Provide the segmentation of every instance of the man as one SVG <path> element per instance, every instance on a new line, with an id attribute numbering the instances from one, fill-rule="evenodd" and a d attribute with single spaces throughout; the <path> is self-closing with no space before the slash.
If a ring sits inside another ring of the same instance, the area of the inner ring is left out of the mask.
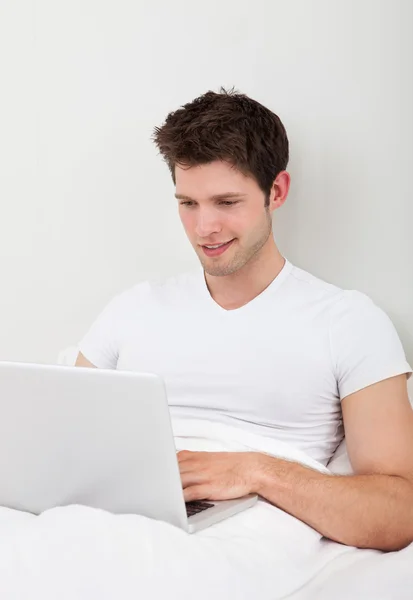
<path id="1" fill-rule="evenodd" d="M 289 443 L 326 465 L 341 440 L 344 428 L 354 476 L 329 476 L 297 464 L 259 453 L 215 452 L 179 452 L 180 471 L 186 500 L 234 498 L 254 492 L 318 530 L 321 534 L 344 544 L 386 550 L 398 550 L 413 541 L 413 413 L 407 395 L 407 378 L 411 372 L 395 329 L 386 315 L 361 293 L 340 290 L 295 267 L 280 254 L 272 235 L 272 213 L 286 201 L 290 183 L 287 134 L 277 115 L 245 95 L 224 91 L 207 93 L 168 116 L 163 126 L 155 129 L 154 140 L 167 163 L 175 184 L 180 216 L 187 235 L 203 266 L 198 273 L 172 278 L 164 283 L 142 283 L 116 297 L 103 311 L 81 343 L 76 365 L 155 372 L 165 379 L 172 415 L 215 420 Z"/>

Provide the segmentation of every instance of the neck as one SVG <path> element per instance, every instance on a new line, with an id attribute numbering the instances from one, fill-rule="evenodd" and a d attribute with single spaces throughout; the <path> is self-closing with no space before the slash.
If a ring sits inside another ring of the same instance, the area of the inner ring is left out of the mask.
<path id="1" fill-rule="evenodd" d="M 239 308 L 252 300 L 265 290 L 277 276 L 281 271 L 285 264 L 285 259 L 280 253 L 271 234 L 268 241 L 256 256 L 251 259 L 246 265 L 231 275 L 221 276 L 212 276 L 205 272 L 205 279 L 212 298 L 222 307 L 228 310 Z"/>

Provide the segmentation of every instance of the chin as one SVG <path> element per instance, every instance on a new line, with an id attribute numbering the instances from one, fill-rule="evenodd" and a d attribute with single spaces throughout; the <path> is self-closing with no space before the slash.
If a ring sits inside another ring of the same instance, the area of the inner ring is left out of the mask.
<path id="1" fill-rule="evenodd" d="M 230 250 L 227 256 L 223 255 L 217 258 L 209 258 L 201 251 L 199 252 L 196 248 L 196 252 L 199 259 L 204 270 L 208 275 L 218 277 L 228 276 L 233 274 L 243 267 L 245 263 L 243 260 L 244 256 L 240 256 L 239 253 L 234 252 L 231 257 Z"/>
<path id="2" fill-rule="evenodd" d="M 239 266 L 229 263 L 216 264 L 212 264 L 204 260 L 201 261 L 201 262 L 205 272 L 211 276 L 216 276 L 216 277 L 232 275 L 234 273 L 239 270 Z"/>

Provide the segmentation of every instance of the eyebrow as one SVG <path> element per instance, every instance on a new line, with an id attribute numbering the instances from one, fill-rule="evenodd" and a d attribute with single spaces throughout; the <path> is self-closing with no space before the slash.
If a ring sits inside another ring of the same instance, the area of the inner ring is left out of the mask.
<path id="1" fill-rule="evenodd" d="M 214 201 L 219 200 L 242 198 L 246 196 L 246 194 L 239 193 L 233 192 L 226 192 L 228 193 L 217 194 L 210 197 L 209 199 Z M 180 200 L 193 201 L 197 201 L 192 198 L 188 196 L 181 194 L 175 194 L 175 198 Z"/>

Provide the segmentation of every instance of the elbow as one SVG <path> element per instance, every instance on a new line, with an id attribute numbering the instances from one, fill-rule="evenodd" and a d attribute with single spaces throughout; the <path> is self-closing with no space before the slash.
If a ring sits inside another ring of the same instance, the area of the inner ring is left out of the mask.
<path id="1" fill-rule="evenodd" d="M 352 540 L 346 540 L 342 542 L 347 545 L 354 546 L 361 549 L 371 549 L 386 552 L 396 552 L 402 550 L 410 545 L 413 541 L 413 525 L 412 523 L 409 529 L 401 529 L 395 530 L 391 528 L 384 528 L 372 532 L 362 540 L 357 536 Z"/>
<path id="2" fill-rule="evenodd" d="M 413 541 L 413 532 L 407 533 L 402 533 L 391 536 L 381 544 L 381 547 L 377 547 L 378 550 L 382 550 L 384 552 L 394 552 L 402 550 L 410 545 Z"/>
<path id="3" fill-rule="evenodd" d="M 361 528 L 359 526 L 352 528 L 347 527 L 345 532 L 340 535 L 332 536 L 326 535 L 331 539 L 342 544 L 362 549 L 368 549 L 377 550 L 385 552 L 394 552 L 402 550 L 413 543 L 413 520 L 408 522 L 404 519 L 397 522 L 391 520 L 382 523 L 378 526 L 371 526 L 368 528 Z"/>
<path id="4" fill-rule="evenodd" d="M 411 479 L 406 479 L 400 477 L 398 481 L 403 482 L 404 486 L 399 491 L 396 504 L 393 504 L 392 510 L 383 511 L 378 524 L 377 519 L 374 527 L 372 522 L 371 527 L 361 544 L 356 544 L 358 548 L 374 549 L 386 552 L 396 552 L 402 550 L 413 543 L 413 483 Z"/>

